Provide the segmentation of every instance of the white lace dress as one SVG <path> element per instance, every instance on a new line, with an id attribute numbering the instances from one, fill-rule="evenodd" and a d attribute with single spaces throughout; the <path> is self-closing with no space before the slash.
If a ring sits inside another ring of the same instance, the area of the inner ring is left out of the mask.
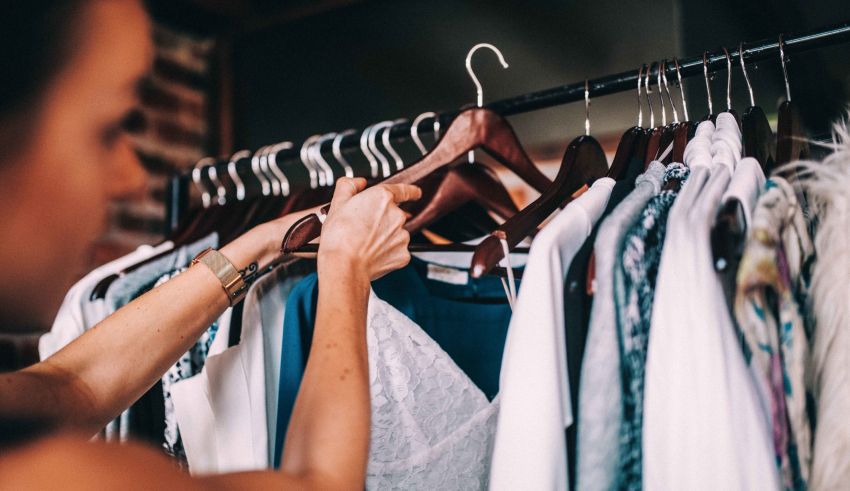
<path id="1" fill-rule="evenodd" d="M 392 306 L 381 300 L 372 292 L 369 300 L 367 330 L 372 417 L 372 429 L 366 487 L 371 490 L 397 489 L 412 490 L 486 490 L 498 411 L 498 397 L 491 403 L 484 394 L 454 362 L 445 351 L 416 324 Z"/>

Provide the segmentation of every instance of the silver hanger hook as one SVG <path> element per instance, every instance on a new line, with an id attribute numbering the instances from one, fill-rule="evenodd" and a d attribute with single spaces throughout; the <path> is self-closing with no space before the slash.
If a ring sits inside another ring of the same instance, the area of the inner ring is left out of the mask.
<path id="1" fill-rule="evenodd" d="M 378 162 L 377 160 L 370 150 L 368 145 L 369 137 L 373 129 L 376 125 L 373 124 L 365 128 L 361 134 L 360 139 L 360 147 L 361 151 L 368 161 L 369 161 L 371 177 L 374 178 L 378 177 Z"/>
<path id="2" fill-rule="evenodd" d="M 711 91 L 708 70 L 707 50 L 703 52 L 703 69 L 706 89 L 708 105 L 709 114 L 713 114 L 713 104 Z"/>
<path id="3" fill-rule="evenodd" d="M 342 154 L 341 145 L 343 138 L 355 134 L 357 130 L 351 129 L 338 133 L 332 144 L 332 152 L 336 160 L 343 168 L 346 177 L 353 178 L 354 176 L 353 168 L 351 166 Z"/>
<path id="4" fill-rule="evenodd" d="M 208 177 L 213 184 L 216 188 L 217 202 L 220 206 L 226 204 L 226 197 L 227 193 L 225 188 L 218 177 L 218 172 L 215 163 L 206 167 Z"/>
<path id="5" fill-rule="evenodd" d="M 404 168 L 404 161 L 391 144 L 390 139 L 392 128 L 396 126 L 407 122 L 405 118 L 401 118 L 392 122 L 392 124 L 382 133 L 382 143 L 395 162 L 396 170 L 399 171 Z"/>
<path id="6" fill-rule="evenodd" d="M 648 67 L 645 63 L 644 65 L 645 71 L 645 94 L 650 113 L 650 128 L 655 128 L 655 122 L 654 109 L 652 105 L 650 96 L 652 92 L 651 89 L 650 77 L 651 67 L 652 69 L 651 63 Z"/>
<path id="7" fill-rule="evenodd" d="M 276 145 L 268 145 L 265 149 L 261 155 L 260 153 L 260 171 L 261 169 L 271 184 L 272 190 L 272 194 L 279 197 L 282 191 L 283 184 L 282 182 L 271 168 L 271 158 L 273 153 L 277 157 Z"/>
<path id="8" fill-rule="evenodd" d="M 471 48 L 466 57 L 465 64 L 468 73 L 476 86 L 477 102 L 478 107 L 483 107 L 483 89 L 481 84 L 472 67 L 471 61 L 473 56 L 476 51 L 482 48 L 486 48 L 491 50 L 496 54 L 499 61 L 503 68 L 507 69 L 509 66 L 500 50 L 493 45 L 488 43 L 479 43 Z M 474 149 L 468 152 L 468 159 L 469 163 L 473 163 L 475 159 Z"/>
<path id="9" fill-rule="evenodd" d="M 324 158 L 321 153 L 321 147 L 326 142 L 334 139 L 337 135 L 334 131 L 323 135 L 318 138 L 308 150 L 308 155 L 314 163 L 318 164 L 325 176 L 325 184 L 331 186 L 335 181 L 335 177 L 333 173 L 333 170 L 329 164 Z"/>
<path id="10" fill-rule="evenodd" d="M 666 107 L 664 103 L 661 70 L 661 62 L 657 63 L 656 82 L 661 108 L 662 118 L 662 126 L 667 126 Z"/>
<path id="11" fill-rule="evenodd" d="M 423 156 L 427 154 L 427 150 L 420 137 L 419 138 L 418 129 L 419 125 L 426 119 L 430 118 L 434 118 L 436 127 L 439 127 L 439 120 L 436 113 L 429 111 L 430 112 L 425 112 L 416 117 L 412 123 L 410 129 L 411 138 Z"/>
<path id="12" fill-rule="evenodd" d="M 313 143 L 321 135 L 312 135 L 303 142 L 300 151 L 300 157 L 302 164 L 308 172 L 310 180 L 311 189 L 316 189 L 320 184 L 324 185 L 324 175 L 319 180 L 319 173 L 310 160 L 308 153 L 310 147 Z"/>
<path id="13" fill-rule="evenodd" d="M 288 141 L 277 144 L 271 147 L 268 152 L 267 159 L 268 165 L 277 182 L 279 183 L 281 192 L 284 196 L 288 196 L 290 193 L 290 185 L 288 179 L 278 165 L 276 159 L 278 153 L 283 150 L 287 150 L 293 148 L 293 143 Z"/>
<path id="14" fill-rule="evenodd" d="M 745 58 L 743 48 L 743 44 L 742 41 L 739 45 L 739 59 L 741 67 L 745 80 L 749 95 L 750 101 L 750 107 L 755 106 L 754 97 L 753 91 L 745 64 Z"/>
<path id="15" fill-rule="evenodd" d="M 211 194 L 203 183 L 202 177 L 203 167 L 210 162 L 215 163 L 214 159 L 210 157 L 205 157 L 198 161 L 193 168 L 191 174 L 192 181 L 201 193 L 203 207 L 208 209 L 211 204 Z"/>
<path id="16" fill-rule="evenodd" d="M 731 97 L 731 89 L 732 85 L 731 81 L 732 71 L 732 64 L 731 57 L 728 50 L 724 46 L 723 49 L 727 62 L 727 94 L 726 98 L 727 104 L 727 110 L 730 111 L 732 110 Z"/>
<path id="17" fill-rule="evenodd" d="M 679 88 L 681 96 L 683 108 L 683 113 L 685 122 L 690 120 L 685 96 L 684 91 L 684 87 L 679 62 L 677 58 L 673 59 L 676 71 L 678 83 Z"/>
<path id="18" fill-rule="evenodd" d="M 235 184 L 236 190 L 236 197 L 238 201 L 244 200 L 246 195 L 246 189 L 244 183 L 238 173 L 236 167 L 236 162 L 243 158 L 250 158 L 251 154 L 249 150 L 242 150 L 233 154 L 228 164 L 227 169 L 228 174 Z"/>
<path id="19" fill-rule="evenodd" d="M 786 93 L 786 101 L 791 101 L 791 96 L 789 80 L 787 72 L 786 61 L 784 50 L 784 35 L 780 33 L 779 37 L 778 42 L 781 64 L 783 75 Z"/>
<path id="20" fill-rule="evenodd" d="M 643 66 L 639 67 L 637 82 L 637 93 L 638 113 L 637 126 L 638 128 L 642 127 L 643 116 L 641 96 L 642 81 L 643 75 Z"/>
<path id="21" fill-rule="evenodd" d="M 383 153 L 377 148 L 376 139 L 379 132 L 392 126 L 392 121 L 383 121 L 373 126 L 368 139 L 368 145 L 370 150 L 376 158 L 380 161 L 383 177 L 388 177 L 391 173 L 389 161 Z"/>
<path id="22" fill-rule="evenodd" d="M 255 152 L 251 159 L 251 164 L 253 173 L 260 183 L 261 187 L 261 192 L 264 196 L 268 196 L 271 192 L 271 186 L 265 174 L 260 167 L 260 156 L 269 146 L 263 146 Z"/>
<path id="23" fill-rule="evenodd" d="M 669 88 L 668 82 L 666 74 L 667 70 L 667 60 L 665 59 L 662 63 L 662 80 L 664 85 L 664 89 L 667 95 L 668 100 L 671 105 L 673 116 L 673 123 L 679 123 L 678 113 L 671 92 Z"/>
<path id="24" fill-rule="evenodd" d="M 500 50 L 493 45 L 488 43 L 479 43 L 471 48 L 466 57 L 465 64 L 467 70 L 476 87 L 477 99 L 477 107 L 483 107 L 483 88 L 471 65 L 472 57 L 476 51 L 482 48 L 486 48 L 491 50 L 496 54 L 499 61 L 503 68 L 507 69 L 509 66 Z"/>
<path id="25" fill-rule="evenodd" d="M 586 115 L 585 120 L 585 135 L 590 137 L 590 105 L 589 88 L 588 81 L 589 80 L 585 79 L 585 87 L 584 91 L 585 105 L 585 111 Z"/>

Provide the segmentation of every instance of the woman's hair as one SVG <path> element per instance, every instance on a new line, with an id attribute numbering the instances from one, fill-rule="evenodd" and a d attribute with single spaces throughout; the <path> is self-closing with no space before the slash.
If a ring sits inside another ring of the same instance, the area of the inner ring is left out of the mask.
<path id="1" fill-rule="evenodd" d="M 3 0 L 0 9 L 0 32 L 2 36 L 0 43 L 0 155 L 8 154 L 12 142 L 20 148 L 21 137 L 26 135 L 27 114 L 31 114 L 33 107 L 38 105 L 43 94 L 52 79 L 69 59 L 80 19 L 80 12 L 87 0 Z"/>

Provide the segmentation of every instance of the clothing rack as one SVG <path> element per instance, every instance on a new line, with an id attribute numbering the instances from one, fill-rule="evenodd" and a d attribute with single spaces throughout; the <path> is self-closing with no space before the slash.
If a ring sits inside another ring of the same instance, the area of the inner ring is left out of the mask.
<path id="1" fill-rule="evenodd" d="M 591 98 L 634 90 L 638 82 L 637 70 L 628 71 L 530 93 L 489 103 L 484 106 L 503 116 L 510 116 L 584 100 L 586 86 Z M 850 42 L 850 21 L 790 36 L 783 36 L 782 47 L 785 53 L 795 53 Z M 189 192 L 189 175 L 177 175 L 170 180 L 166 194 L 166 233 L 175 230 L 187 208 Z M 733 63 L 739 63 L 739 58 L 743 55 L 745 63 L 778 58 L 780 49 L 779 35 L 775 39 L 744 43 L 742 52 L 734 48 L 728 53 Z M 679 60 L 679 72 L 683 78 L 703 75 L 703 54 Z M 705 61 L 709 71 L 727 69 L 727 56 L 723 49 L 706 52 Z M 410 137 L 411 122 L 405 122 L 392 126 L 388 131 L 391 139 L 398 140 Z M 359 147 L 360 133 L 355 133 L 341 139 L 340 146 L 342 150 Z M 445 128 L 457 115 L 461 108 L 437 114 L 441 127 Z M 299 157 L 300 145 L 288 150 L 284 150 L 277 154 L 277 160 L 282 161 Z M 677 79 L 676 68 L 668 62 L 665 73 Z M 425 133 L 433 131 L 432 125 L 422 125 L 418 132 Z M 221 166 L 219 174 L 226 174 L 226 162 L 216 162 L 216 167 Z M 661 64 L 657 64 L 656 70 L 661 70 Z"/>

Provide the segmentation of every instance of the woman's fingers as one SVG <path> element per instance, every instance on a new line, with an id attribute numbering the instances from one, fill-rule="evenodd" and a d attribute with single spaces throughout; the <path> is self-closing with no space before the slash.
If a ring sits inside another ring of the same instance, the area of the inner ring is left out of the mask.
<path id="1" fill-rule="evenodd" d="M 407 184 L 383 184 L 376 186 L 387 189 L 392 194 L 394 203 L 399 204 L 405 202 L 418 200 L 422 194 L 421 190 L 418 186 Z"/>

